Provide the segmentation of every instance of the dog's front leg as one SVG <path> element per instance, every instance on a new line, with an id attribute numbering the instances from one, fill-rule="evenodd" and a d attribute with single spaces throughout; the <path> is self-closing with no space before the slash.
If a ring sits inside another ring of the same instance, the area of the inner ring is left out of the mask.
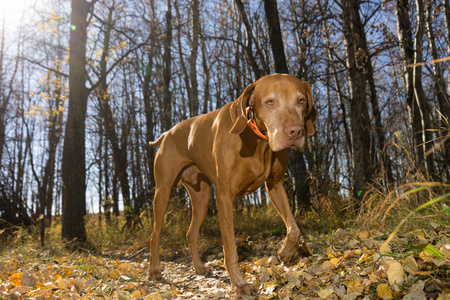
<path id="1" fill-rule="evenodd" d="M 286 193 L 285 189 L 281 181 L 274 182 L 270 181 L 266 181 L 266 187 L 270 199 L 279 214 L 283 220 L 285 224 L 287 229 L 287 233 L 286 237 L 282 246 L 277 253 L 283 262 L 289 262 L 297 251 L 297 245 L 300 238 L 302 234 L 300 230 L 297 225 L 289 205 L 288 197 Z M 301 246 L 305 254 L 309 255 L 309 250 L 304 242 Z"/>
<path id="2" fill-rule="evenodd" d="M 239 261 L 236 246 L 234 230 L 233 209 L 234 196 L 229 193 L 221 191 L 219 187 L 217 187 L 216 192 L 218 208 L 220 226 L 223 245 L 226 268 L 229 274 L 233 289 L 238 296 L 243 295 L 250 295 L 254 289 L 244 278 L 240 272 L 238 263 Z"/>

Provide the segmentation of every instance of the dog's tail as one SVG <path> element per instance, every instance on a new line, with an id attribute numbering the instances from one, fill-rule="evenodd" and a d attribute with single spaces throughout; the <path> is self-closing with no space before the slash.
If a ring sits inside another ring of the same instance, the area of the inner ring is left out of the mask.
<path id="1" fill-rule="evenodd" d="M 163 132 L 165 133 L 162 133 L 160 137 L 155 141 L 149 142 L 149 146 L 153 147 L 157 147 L 158 146 L 162 143 L 167 133 L 168 132 Z"/>

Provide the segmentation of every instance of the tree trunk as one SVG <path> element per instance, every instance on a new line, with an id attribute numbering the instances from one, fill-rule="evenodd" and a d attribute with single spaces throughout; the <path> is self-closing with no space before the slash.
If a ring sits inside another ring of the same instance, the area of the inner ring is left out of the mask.
<path id="1" fill-rule="evenodd" d="M 190 61 L 189 62 L 190 66 L 189 70 L 191 87 L 190 85 L 191 93 L 191 98 L 189 102 L 190 106 L 190 117 L 197 116 L 199 111 L 198 86 L 197 75 L 197 66 L 196 68 L 198 54 L 199 42 L 200 28 L 199 5 L 199 0 L 192 0 L 192 21 L 193 25 L 192 30 L 192 40 Z"/>
<path id="2" fill-rule="evenodd" d="M 282 35 L 280 25 L 277 4 L 277 0 L 264 0 L 264 5 L 269 32 L 269 36 L 275 65 L 275 71 L 278 73 L 289 73 L 286 60 Z"/>
<path id="3" fill-rule="evenodd" d="M 346 51 L 347 65 L 349 76 L 350 98 L 351 103 L 350 108 L 350 123 L 351 121 L 353 176 L 354 186 L 353 195 L 356 201 L 356 208 L 359 208 L 366 189 L 365 185 L 371 177 L 370 173 L 372 164 L 370 154 L 370 122 L 366 100 L 366 79 L 367 65 L 366 67 L 368 53 L 364 51 L 364 44 L 365 36 L 364 27 L 359 14 L 359 1 L 355 0 L 347 0 L 342 2 L 342 16 L 343 20 L 344 42 Z"/>
<path id="4" fill-rule="evenodd" d="M 205 75 L 205 80 L 204 78 L 205 83 L 204 88 L 203 106 L 202 113 L 205 114 L 209 111 L 208 107 L 211 103 L 210 84 L 210 77 L 211 79 L 210 71 L 209 67 L 207 63 L 207 51 L 206 47 L 205 38 L 202 38 L 201 41 L 202 61 L 203 71 Z"/>
<path id="5" fill-rule="evenodd" d="M 0 54 L 0 169 L 2 165 L 3 150 L 5 143 L 6 113 L 12 93 L 12 85 L 14 81 L 18 68 L 19 64 L 19 59 L 16 59 L 15 65 L 9 84 L 9 91 L 6 90 L 6 81 L 4 69 L 3 65 L 5 57 L 5 26 L 4 21 L 2 27 L 2 32 Z"/>
<path id="6" fill-rule="evenodd" d="M 166 14 L 166 33 L 164 41 L 163 68 L 163 105 L 161 117 L 162 117 L 161 123 L 162 127 L 162 131 L 166 131 L 171 128 L 172 114 L 171 93 L 170 89 L 171 75 L 172 70 L 171 66 L 172 62 L 171 52 L 172 36 L 172 15 L 171 4 L 170 0 L 167 0 L 167 6 L 168 8 Z"/>
<path id="7" fill-rule="evenodd" d="M 421 130 L 419 134 L 421 135 L 421 142 L 418 146 L 422 148 L 421 152 L 423 153 L 422 160 L 427 177 L 430 181 L 434 175 L 433 158 L 433 154 L 431 151 L 427 156 L 427 152 L 432 148 L 432 134 L 430 130 L 432 128 L 430 114 L 430 107 L 426 98 L 422 83 L 423 43 L 423 37 L 425 33 L 424 8 L 422 0 L 416 0 L 417 20 L 417 26 L 414 41 L 416 48 L 414 55 L 413 76 L 413 80 L 415 100 L 419 109 Z"/>
<path id="8" fill-rule="evenodd" d="M 440 124 L 441 130 L 439 134 L 443 140 L 450 131 L 445 130 L 447 124 L 444 120 L 450 121 L 450 98 L 446 88 L 446 83 L 444 77 L 444 73 L 441 67 L 440 63 L 432 63 L 432 73 L 434 76 L 434 87 L 439 106 L 439 111 L 441 115 L 441 120 Z M 432 59 L 436 61 L 441 57 L 439 57 L 433 25 L 433 7 L 429 1 L 426 10 L 426 18 L 428 41 Z M 444 142 L 442 149 L 444 159 L 441 168 L 442 172 L 438 170 L 437 174 L 440 174 L 447 178 L 450 178 L 450 142 Z M 446 18 L 450 18 L 448 15 Z"/>
<path id="9" fill-rule="evenodd" d="M 446 37 L 447 47 L 447 53 L 450 54 L 450 1 L 448 0 L 444 0 L 444 14 L 446 30 L 447 33 Z M 450 77 L 449 75 L 447 79 L 447 83 L 448 87 L 447 88 L 450 93 Z M 447 68 L 449 68 L 448 72 L 450 72 L 450 66 Z"/>
<path id="10" fill-rule="evenodd" d="M 86 151 L 85 146 L 85 122 L 87 106 L 87 100 L 89 92 L 85 85 L 86 78 L 87 74 L 86 69 L 86 49 L 88 18 L 88 13 L 96 1 L 88 2 L 84 0 L 72 0 L 71 11 L 71 27 L 69 41 L 69 104 L 66 127 L 63 151 L 62 173 L 63 183 L 63 204 L 62 227 L 62 237 L 67 240 L 72 241 L 76 239 L 79 242 L 86 242 L 86 233 L 84 219 L 86 212 L 86 178 L 85 155 Z"/>
<path id="11" fill-rule="evenodd" d="M 150 41 L 149 50 L 147 53 L 148 66 L 144 69 L 143 93 L 144 109 L 146 120 L 146 141 L 149 142 L 154 140 L 154 134 L 153 129 L 154 125 L 153 114 L 153 109 L 151 103 L 151 84 L 153 80 L 152 76 L 153 68 L 153 57 L 155 54 L 157 48 L 156 45 L 156 38 L 151 38 Z M 153 190 L 155 186 L 154 175 L 154 170 L 153 168 L 155 156 L 155 151 L 154 147 L 147 147 L 147 160 L 149 173 L 148 174 L 148 180 L 149 188 L 150 192 L 149 199 L 153 199 Z M 154 1 L 150 1 L 151 17 L 151 33 L 155 32 L 157 27 L 156 16 L 156 11 Z"/>
<path id="12" fill-rule="evenodd" d="M 107 59 L 110 47 L 110 35 L 114 25 L 112 19 L 114 5 L 112 5 L 105 23 L 104 39 L 100 65 L 100 90 L 97 96 L 99 101 L 100 113 L 103 119 L 103 123 L 107 140 L 111 144 L 114 166 L 117 175 L 120 183 L 124 206 L 124 211 L 126 219 L 126 227 L 133 227 L 133 211 L 131 201 L 129 182 L 129 178 L 127 170 L 127 157 L 126 144 L 121 146 L 119 142 L 119 137 L 116 131 L 115 122 L 110 104 L 110 97 L 108 92 L 107 75 Z"/>
<path id="13" fill-rule="evenodd" d="M 419 146 L 422 142 L 420 113 L 419 115 L 419 108 L 415 100 L 413 74 L 413 68 L 409 67 L 414 63 L 414 45 L 412 35 L 412 28 L 409 16 L 410 7 L 409 0 L 396 0 L 397 12 L 397 22 L 399 45 L 402 57 L 403 63 L 404 78 L 406 93 L 406 101 L 408 108 L 409 119 L 412 126 L 411 133 L 413 140 L 414 162 L 415 166 L 421 166 L 424 155 L 423 148 Z"/>

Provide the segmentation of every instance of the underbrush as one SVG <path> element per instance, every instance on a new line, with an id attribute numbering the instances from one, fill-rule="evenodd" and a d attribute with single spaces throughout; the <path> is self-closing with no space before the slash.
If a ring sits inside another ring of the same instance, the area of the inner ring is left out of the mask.
<path id="1" fill-rule="evenodd" d="M 386 234 L 419 230 L 429 233 L 439 227 L 449 228 L 450 224 L 449 184 L 430 182 L 418 182 L 395 187 L 371 187 L 366 194 L 361 209 L 358 214 L 346 207 L 345 201 L 336 197 L 325 197 L 317 198 L 311 209 L 297 213 L 296 218 L 300 228 L 307 234 L 312 235 L 331 232 L 338 228 L 352 228 L 357 231 L 378 231 Z M 139 217 L 140 222 L 133 228 L 126 227 L 124 216 L 112 217 L 108 223 L 103 216 L 95 214 L 88 215 L 85 222 L 89 244 L 82 250 L 115 253 L 122 255 L 139 252 L 148 252 L 149 239 L 153 226 L 150 210 L 145 210 Z M 236 240 L 250 239 L 254 241 L 272 241 L 279 244 L 286 232 L 285 225 L 272 205 L 268 204 L 235 212 L 234 220 Z M 191 212 L 189 207 L 181 207 L 171 204 L 165 217 L 165 222 L 161 237 L 161 249 L 170 249 L 173 255 L 188 254 L 187 245 L 185 236 L 190 224 Z M 11 250 L 20 252 L 26 249 L 40 249 L 39 231 L 37 225 L 26 228 L 17 228 L 14 234 L 5 235 L 0 234 L 0 252 L 6 252 Z M 220 227 L 217 215 L 208 215 L 200 230 L 200 249 L 205 255 L 222 250 Z M 61 238 L 61 227 L 60 216 L 53 219 L 51 227 L 46 229 L 45 249 L 54 249 L 64 251 L 65 246 Z"/>

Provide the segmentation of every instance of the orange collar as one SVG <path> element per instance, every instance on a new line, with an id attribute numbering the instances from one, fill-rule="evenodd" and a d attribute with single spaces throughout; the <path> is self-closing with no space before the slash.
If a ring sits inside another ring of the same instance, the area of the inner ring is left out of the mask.
<path id="1" fill-rule="evenodd" d="M 264 135 L 262 134 L 258 128 L 254 119 L 254 116 L 253 107 L 250 106 L 246 108 L 246 109 L 248 121 L 247 123 L 249 127 L 253 130 L 253 132 L 261 138 L 267 141 L 269 139 Z"/>

